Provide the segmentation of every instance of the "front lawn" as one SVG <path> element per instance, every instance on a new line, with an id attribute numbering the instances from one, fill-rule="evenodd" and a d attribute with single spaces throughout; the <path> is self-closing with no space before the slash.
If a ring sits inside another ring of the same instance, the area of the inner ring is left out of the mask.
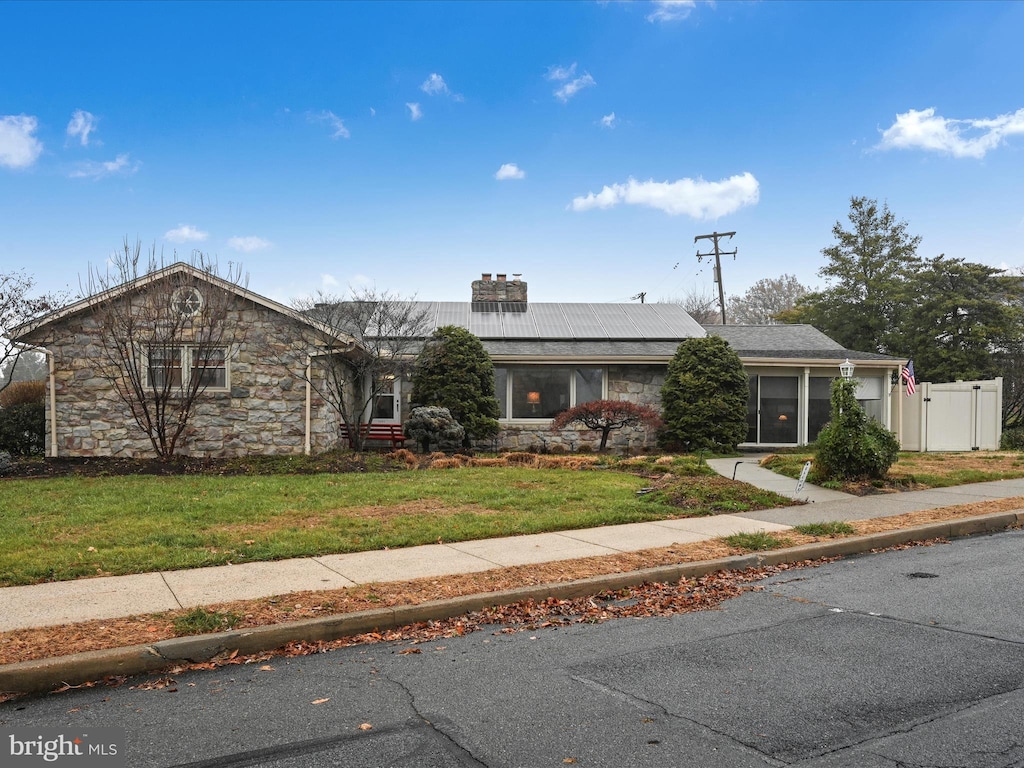
<path id="1" fill-rule="evenodd" d="M 900 452 L 898 462 L 891 467 L 886 479 L 867 484 L 855 482 L 827 486 L 853 493 L 862 493 L 872 489 L 880 491 L 914 490 L 954 486 L 963 484 L 1024 477 L 1024 455 L 1016 452 L 988 451 L 980 452 L 923 453 L 919 452 Z M 814 461 L 814 454 L 807 452 L 773 454 L 762 463 L 766 468 L 789 477 L 798 478 L 806 461 Z M 811 481 L 817 483 L 812 466 Z"/>
<path id="2" fill-rule="evenodd" d="M 657 494 L 637 495 L 637 491 L 652 484 L 654 462 L 632 460 L 628 472 L 607 468 L 584 470 L 524 467 L 485 467 L 311 475 L 70 477 L 0 481 L 0 587 L 91 576 L 136 573 L 467 540 L 654 520 L 682 515 L 709 514 L 793 503 L 739 483 L 729 483 L 716 493 L 704 492 L 698 504 L 683 509 Z M 686 468 L 678 459 L 671 465 L 657 465 L 659 470 L 680 472 Z"/>

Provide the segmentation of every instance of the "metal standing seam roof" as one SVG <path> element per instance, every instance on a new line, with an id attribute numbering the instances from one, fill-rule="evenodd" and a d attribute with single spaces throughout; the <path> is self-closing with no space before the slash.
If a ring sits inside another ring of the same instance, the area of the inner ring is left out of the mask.
<path id="1" fill-rule="evenodd" d="M 426 311 L 428 321 L 427 334 L 444 325 L 455 325 L 465 328 L 483 340 L 493 339 L 630 340 L 674 340 L 706 336 L 706 332 L 681 306 L 673 304 L 547 303 L 529 303 L 524 307 L 516 306 L 512 312 L 497 305 L 496 311 L 474 311 L 470 302 L 416 302 L 418 308 Z"/>

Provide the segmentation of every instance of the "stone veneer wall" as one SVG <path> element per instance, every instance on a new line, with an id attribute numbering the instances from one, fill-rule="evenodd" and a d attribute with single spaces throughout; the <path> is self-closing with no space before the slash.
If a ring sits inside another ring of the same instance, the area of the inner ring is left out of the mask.
<path id="1" fill-rule="evenodd" d="M 520 424 L 504 426 L 496 439 L 498 449 L 536 452 L 553 449 L 570 452 L 582 449 L 596 450 L 600 443 L 600 433 L 592 430 L 570 428 L 556 432 L 550 430 L 549 423 L 535 425 Z M 608 369 L 607 399 L 629 401 L 661 409 L 660 389 L 664 382 L 667 369 L 667 365 L 610 365 Z M 656 431 L 646 428 L 614 430 L 609 437 L 609 450 L 617 452 L 633 452 L 656 447 Z M 491 447 L 491 443 L 482 443 L 481 448 Z"/>
<path id="2" fill-rule="evenodd" d="M 229 349 L 229 391 L 200 393 L 184 439 L 176 452 L 197 457 L 227 457 L 254 454 L 302 454 L 304 450 L 306 383 L 288 371 L 301 372 L 306 364 L 305 350 L 281 339 L 281 330 L 294 321 L 240 298 L 232 309 L 230 321 L 247 326 L 244 342 Z M 98 370 L 103 353 L 99 338 L 100 328 L 92 316 L 79 314 L 64 321 L 58 342 L 48 345 L 55 356 L 55 381 L 58 456 L 85 456 L 144 457 L 155 455 L 148 437 L 138 428 L 128 409 Z M 335 413 L 313 392 L 310 430 L 313 453 L 335 447 L 338 433 Z M 47 455 L 50 455 L 51 413 L 47 413 Z"/>

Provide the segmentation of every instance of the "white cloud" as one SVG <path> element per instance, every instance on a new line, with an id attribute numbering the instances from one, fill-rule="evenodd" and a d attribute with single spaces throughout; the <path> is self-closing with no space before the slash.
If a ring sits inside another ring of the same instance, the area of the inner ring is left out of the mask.
<path id="1" fill-rule="evenodd" d="M 524 179 L 527 174 L 514 163 L 504 163 L 494 175 L 496 180 Z"/>
<path id="2" fill-rule="evenodd" d="M 754 176 L 749 172 L 716 182 L 686 178 L 673 182 L 637 181 L 631 177 L 625 184 L 606 185 L 599 193 L 574 198 L 570 207 L 575 211 L 586 211 L 596 208 L 605 209 L 619 204 L 640 205 L 654 208 L 672 215 L 684 214 L 692 218 L 704 220 L 714 219 L 733 212 L 743 207 L 756 204 L 759 199 L 759 184 Z"/>
<path id="3" fill-rule="evenodd" d="M 229 238 L 228 242 L 228 246 L 234 250 L 248 253 L 268 248 L 273 244 L 269 241 L 257 236 L 237 236 Z"/>
<path id="4" fill-rule="evenodd" d="M 328 124 L 332 130 L 331 139 L 346 138 L 350 138 L 350 133 L 345 125 L 343 120 L 329 110 L 324 110 L 319 113 L 309 115 L 309 119 Z"/>
<path id="5" fill-rule="evenodd" d="M 70 178 L 87 178 L 98 179 L 115 174 L 130 175 L 136 173 L 141 166 L 141 161 L 131 161 L 129 153 L 119 155 L 112 161 L 85 161 L 77 164 L 74 169 L 68 174 Z"/>
<path id="6" fill-rule="evenodd" d="M 370 114 L 371 117 L 375 117 L 376 113 L 376 112 L 375 108 L 371 107 L 369 110 Z"/>
<path id="7" fill-rule="evenodd" d="M 25 168 L 31 166 L 43 151 L 43 145 L 34 135 L 38 125 L 37 117 L 22 115 L 9 115 L 0 118 L 0 166 L 5 166 L 11 168 Z"/>
<path id="8" fill-rule="evenodd" d="M 555 65 L 549 66 L 547 74 L 545 75 L 546 79 L 553 81 L 564 81 L 572 78 L 575 74 L 577 63 L 574 63 L 568 67 L 564 67 Z"/>
<path id="9" fill-rule="evenodd" d="M 335 276 L 326 273 L 321 275 L 321 284 L 324 289 L 336 288 L 339 286 L 339 282 Z"/>
<path id="10" fill-rule="evenodd" d="M 410 112 L 410 118 L 413 122 L 419 120 L 422 116 L 422 111 L 419 103 L 405 103 Z"/>
<path id="11" fill-rule="evenodd" d="M 613 129 L 616 123 L 616 116 L 614 112 L 613 112 L 608 115 L 603 116 L 600 120 L 601 125 L 606 128 Z"/>
<path id="12" fill-rule="evenodd" d="M 197 242 L 205 241 L 208 237 L 208 233 L 200 230 L 193 226 L 188 224 L 183 224 L 165 233 L 164 238 L 174 243 Z"/>
<path id="13" fill-rule="evenodd" d="M 564 103 L 577 94 L 580 90 L 597 85 L 595 79 L 588 73 L 584 73 L 581 77 L 573 79 L 554 91 L 554 95 Z"/>
<path id="14" fill-rule="evenodd" d="M 88 146 L 90 134 L 96 129 L 97 118 L 89 112 L 80 109 L 73 112 L 72 117 L 68 124 L 66 131 L 69 139 L 77 137 L 79 139 L 81 146 Z"/>
<path id="15" fill-rule="evenodd" d="M 425 93 L 432 95 L 447 95 L 459 103 L 465 100 L 461 94 L 453 93 L 441 75 L 437 73 L 432 73 L 420 87 Z"/>
<path id="16" fill-rule="evenodd" d="M 909 109 L 906 113 L 897 114 L 895 123 L 883 132 L 881 142 L 877 145 L 877 149 L 919 149 L 949 154 L 955 157 L 983 158 L 987 152 L 1000 146 L 1008 136 L 1024 135 L 1024 108 L 990 119 L 949 119 L 935 115 L 935 108 L 920 110 Z"/>
<path id="17" fill-rule="evenodd" d="M 647 21 L 652 22 L 668 22 L 679 21 L 687 18 L 696 6 L 695 0 L 653 0 L 654 10 L 646 16 Z"/>

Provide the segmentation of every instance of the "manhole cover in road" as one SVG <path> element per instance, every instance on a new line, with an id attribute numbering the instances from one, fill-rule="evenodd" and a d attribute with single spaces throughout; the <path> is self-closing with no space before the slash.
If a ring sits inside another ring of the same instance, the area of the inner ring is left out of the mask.
<path id="1" fill-rule="evenodd" d="M 910 578 L 917 578 L 921 579 L 932 578 L 938 578 L 938 574 L 923 572 L 915 572 L 906 574 Z"/>

